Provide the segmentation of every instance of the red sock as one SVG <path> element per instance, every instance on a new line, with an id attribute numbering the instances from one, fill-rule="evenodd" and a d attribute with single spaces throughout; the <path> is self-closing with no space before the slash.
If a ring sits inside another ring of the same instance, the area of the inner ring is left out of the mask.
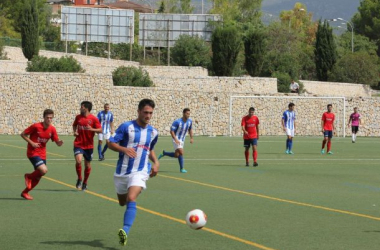
<path id="1" fill-rule="evenodd" d="M 257 162 L 257 156 L 258 154 L 256 149 L 254 152 L 253 150 L 253 156 L 254 162 Z"/>
<path id="2" fill-rule="evenodd" d="M 322 149 L 324 149 L 326 144 L 326 142 L 327 141 L 323 140 L 322 145 Z"/>
<path id="3" fill-rule="evenodd" d="M 80 163 L 76 163 L 76 169 L 77 175 L 79 180 L 82 180 L 82 174 L 81 170 L 82 168 Z"/>
<path id="4" fill-rule="evenodd" d="M 42 176 L 43 176 L 39 170 L 35 170 L 34 172 L 30 174 L 30 179 L 33 180 L 37 180 L 38 178 L 38 181 L 41 177 Z"/>
<path id="5" fill-rule="evenodd" d="M 327 144 L 327 152 L 329 152 L 331 148 L 331 141 L 328 141 Z"/>
<path id="6" fill-rule="evenodd" d="M 85 175 L 83 183 L 87 184 L 87 181 L 90 175 L 91 169 L 90 167 L 84 169 L 86 170 L 84 171 Z"/>
<path id="7" fill-rule="evenodd" d="M 249 151 L 245 151 L 245 157 L 247 164 L 249 161 Z"/>

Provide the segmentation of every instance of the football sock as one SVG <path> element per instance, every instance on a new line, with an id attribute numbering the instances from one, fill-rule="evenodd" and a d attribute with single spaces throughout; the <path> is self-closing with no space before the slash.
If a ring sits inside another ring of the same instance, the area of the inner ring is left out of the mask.
<path id="1" fill-rule="evenodd" d="M 79 180 L 82 180 L 82 175 L 81 171 L 82 167 L 81 168 L 81 163 L 76 163 L 76 169 L 77 175 Z"/>
<path id="2" fill-rule="evenodd" d="M 108 148 L 108 144 L 106 144 L 103 149 L 101 153 L 102 153 L 102 156 L 104 156 L 104 154 Z"/>
<path id="3" fill-rule="evenodd" d="M 326 142 L 327 141 L 323 140 L 322 145 L 322 149 L 324 149 L 326 144 Z"/>
<path id="4" fill-rule="evenodd" d="M 245 156 L 246 162 L 249 162 L 249 151 L 245 151 Z"/>
<path id="5" fill-rule="evenodd" d="M 253 150 L 253 156 L 254 162 L 257 162 L 257 156 L 258 154 L 256 149 L 254 152 Z"/>
<path id="6" fill-rule="evenodd" d="M 136 202 L 129 202 L 128 201 L 126 210 L 124 214 L 124 224 L 123 228 L 127 235 L 128 235 L 130 229 L 133 223 L 136 216 L 137 211 L 136 206 Z"/>
<path id="7" fill-rule="evenodd" d="M 181 171 L 183 169 L 184 161 L 183 157 L 181 154 L 178 158 L 178 160 L 180 167 Z"/>
<path id="8" fill-rule="evenodd" d="M 30 190 L 31 190 L 38 184 L 40 180 L 43 175 L 39 170 L 35 170 L 31 175 L 30 178 L 31 176 L 32 181 L 32 185 Z"/>
<path id="9" fill-rule="evenodd" d="M 84 175 L 85 175 L 83 183 L 87 184 L 87 181 L 90 175 L 91 169 L 91 167 L 87 167 L 89 168 L 85 168 Z"/>
<path id="10" fill-rule="evenodd" d="M 327 144 L 327 152 L 330 152 L 331 146 L 331 141 L 328 141 Z"/>
<path id="11" fill-rule="evenodd" d="M 287 139 L 286 142 L 286 150 L 289 150 L 289 139 Z"/>
<path id="12" fill-rule="evenodd" d="M 164 156 L 175 157 L 175 153 L 173 152 L 167 152 L 163 151 L 163 154 Z"/>
<path id="13" fill-rule="evenodd" d="M 352 134 L 352 141 L 355 141 L 355 134 Z"/>
<path id="14" fill-rule="evenodd" d="M 291 152 L 292 149 L 293 141 L 291 140 L 293 139 L 289 140 L 289 149 Z"/>
<path id="15" fill-rule="evenodd" d="M 102 151 L 101 153 L 102 147 L 99 143 L 98 145 L 98 149 L 97 147 L 98 151 L 99 158 L 103 157 L 102 156 Z"/>

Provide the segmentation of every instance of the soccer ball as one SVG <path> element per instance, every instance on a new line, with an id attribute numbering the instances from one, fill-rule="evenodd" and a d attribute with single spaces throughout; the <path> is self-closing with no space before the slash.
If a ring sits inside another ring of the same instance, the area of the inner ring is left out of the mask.
<path id="1" fill-rule="evenodd" d="M 202 210 L 198 209 L 194 209 L 187 213 L 186 218 L 186 222 L 188 226 L 192 229 L 198 230 L 205 226 L 207 222 L 207 216 Z"/>

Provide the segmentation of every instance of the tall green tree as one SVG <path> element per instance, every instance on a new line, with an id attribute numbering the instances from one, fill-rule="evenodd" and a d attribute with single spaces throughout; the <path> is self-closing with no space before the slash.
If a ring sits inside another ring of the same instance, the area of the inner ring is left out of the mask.
<path id="1" fill-rule="evenodd" d="M 24 6 L 22 11 L 21 20 L 21 27 L 22 49 L 23 53 L 26 58 L 30 61 L 33 57 L 33 56 L 38 55 L 39 51 L 39 24 L 36 0 L 24 0 Z"/>
<path id="2" fill-rule="evenodd" d="M 213 14 L 221 14 L 225 23 L 232 22 L 237 24 L 248 23 L 246 22 L 255 23 L 260 22 L 261 10 L 261 6 L 262 0 L 211 0 L 213 7 L 209 12 Z"/>
<path id="3" fill-rule="evenodd" d="M 189 14 L 193 13 L 194 9 L 194 6 L 191 5 L 191 0 L 179 0 L 180 2 L 180 13 L 183 14 Z"/>
<path id="4" fill-rule="evenodd" d="M 165 13 L 165 2 L 163 1 L 161 1 L 160 4 L 158 11 L 158 13 Z"/>
<path id="5" fill-rule="evenodd" d="M 218 76 L 232 76 L 236 65 L 238 56 L 241 46 L 241 37 L 239 32 L 236 26 L 230 25 L 224 27 L 220 26 L 215 29 L 212 35 L 212 50 L 213 54 L 212 59 L 212 65 L 214 73 Z"/>
<path id="6" fill-rule="evenodd" d="M 333 34 L 328 22 L 325 20 L 323 24 L 320 19 L 316 35 L 316 41 L 314 53 L 315 55 L 315 60 L 317 75 L 318 80 L 323 81 L 327 81 L 329 72 L 331 71 L 337 59 L 336 45 L 335 44 Z"/>
<path id="7" fill-rule="evenodd" d="M 249 29 L 244 37 L 245 60 L 245 64 L 247 72 L 252 76 L 259 76 L 262 70 L 264 64 L 264 60 L 266 49 L 266 41 L 267 39 L 265 31 L 262 27 L 256 27 Z"/>
<path id="8" fill-rule="evenodd" d="M 354 32 L 366 36 L 371 40 L 376 42 L 378 46 L 377 52 L 380 57 L 380 19 L 379 15 L 380 11 L 380 0 L 362 0 L 359 7 L 357 12 L 352 19 L 354 26 Z"/>

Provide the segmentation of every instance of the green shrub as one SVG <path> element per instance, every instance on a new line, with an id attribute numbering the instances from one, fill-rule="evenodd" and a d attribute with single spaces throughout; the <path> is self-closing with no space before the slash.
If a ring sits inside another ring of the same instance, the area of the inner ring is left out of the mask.
<path id="1" fill-rule="evenodd" d="M 67 56 L 59 58 L 48 58 L 41 56 L 35 56 L 29 63 L 28 61 L 28 65 L 26 69 L 29 72 L 76 72 L 83 73 L 84 71 L 79 63 L 76 59 L 71 56 L 67 57 Z"/>
<path id="2" fill-rule="evenodd" d="M 150 78 L 148 73 L 140 67 L 138 68 L 131 66 L 127 67 L 121 66 L 112 72 L 114 86 L 124 86 L 145 87 L 149 87 L 153 86 L 153 82 Z"/>
<path id="3" fill-rule="evenodd" d="M 9 59 L 7 58 L 7 54 L 4 50 L 4 44 L 2 40 L 0 38 L 0 60 L 5 60 Z"/>
<path id="4" fill-rule="evenodd" d="M 175 64 L 179 66 L 195 66 L 208 67 L 211 59 L 210 54 L 210 46 L 207 45 L 205 41 L 197 36 L 193 37 L 186 35 L 181 35 L 177 41 L 176 41 L 174 46 L 171 50 L 171 56 Z"/>

